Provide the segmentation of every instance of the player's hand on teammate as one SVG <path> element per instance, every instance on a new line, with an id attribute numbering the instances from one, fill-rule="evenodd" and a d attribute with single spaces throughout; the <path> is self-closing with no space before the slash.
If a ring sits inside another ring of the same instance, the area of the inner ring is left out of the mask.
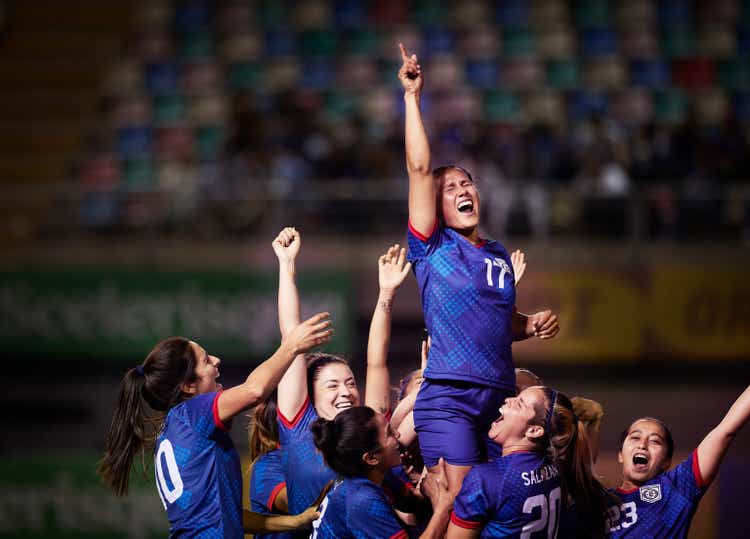
<path id="1" fill-rule="evenodd" d="M 422 76 L 420 65 L 416 54 L 408 55 L 403 43 L 399 43 L 399 47 L 403 64 L 399 70 L 398 77 L 404 89 L 405 93 L 410 94 L 419 94 L 422 88 L 424 80 Z"/>
<path id="2" fill-rule="evenodd" d="M 515 250 L 511 255 L 511 262 L 513 270 L 514 275 L 515 285 L 517 286 L 526 270 L 525 256 L 523 252 L 519 250 Z"/>
<path id="3" fill-rule="evenodd" d="M 317 314 L 306 320 L 294 328 L 290 334 L 284 340 L 293 350 L 295 355 L 306 352 L 329 341 L 333 333 L 329 312 L 323 312 Z"/>
<path id="4" fill-rule="evenodd" d="M 448 489 L 448 484 L 444 460 L 442 456 L 433 471 L 428 472 L 421 482 L 421 487 L 423 494 L 429 498 L 435 512 L 450 512 L 453 506 L 454 497 Z"/>
<path id="5" fill-rule="evenodd" d="M 403 283 L 411 268 L 411 263 L 406 261 L 406 250 L 395 244 L 388 249 L 384 254 L 380 256 L 378 262 L 379 280 L 379 284 L 381 291 L 394 291 Z"/>
<path id="6" fill-rule="evenodd" d="M 280 262 L 291 262 L 295 260 L 301 246 L 301 237 L 298 231 L 292 227 L 286 227 L 281 231 L 273 241 L 272 244 L 273 249 Z"/>
<path id="7" fill-rule="evenodd" d="M 330 480 L 321 491 L 317 498 L 304 512 L 297 515 L 298 521 L 297 529 L 308 529 L 312 527 L 312 523 L 320 517 L 320 513 L 318 509 L 334 484 L 334 480 Z"/>
<path id="8" fill-rule="evenodd" d="M 559 331 L 559 325 L 557 316 L 550 310 L 545 310 L 528 316 L 526 332 L 529 337 L 534 336 L 544 339 L 550 339 L 556 336 Z"/>

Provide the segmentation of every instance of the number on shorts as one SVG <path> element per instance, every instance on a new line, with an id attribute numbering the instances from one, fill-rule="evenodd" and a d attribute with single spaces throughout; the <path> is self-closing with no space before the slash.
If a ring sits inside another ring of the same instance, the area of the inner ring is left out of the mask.
<path id="1" fill-rule="evenodd" d="M 558 531 L 561 497 L 561 487 L 557 487 L 549 493 L 549 499 L 543 494 L 541 494 L 527 498 L 523 506 L 523 512 L 530 515 L 537 507 L 541 508 L 541 513 L 540 518 L 527 524 L 522 528 L 521 539 L 530 539 L 532 533 L 542 531 L 546 528 L 548 539 L 556 539 Z"/>
<path id="2" fill-rule="evenodd" d="M 166 510 L 167 503 L 173 504 L 182 495 L 184 487 L 176 461 L 172 444 L 168 439 L 164 439 L 159 445 L 155 461 L 155 467 L 158 484 L 157 489 L 163 504 Z M 173 487 L 170 489 L 166 480 L 165 472 L 168 472 L 168 476 Z M 164 469 L 162 461 L 162 455 L 166 464 L 166 470 Z"/>

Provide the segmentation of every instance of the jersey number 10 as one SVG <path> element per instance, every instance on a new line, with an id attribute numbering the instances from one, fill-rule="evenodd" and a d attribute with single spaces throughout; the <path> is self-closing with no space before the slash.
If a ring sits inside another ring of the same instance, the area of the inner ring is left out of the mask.
<path id="1" fill-rule="evenodd" d="M 183 493 L 184 485 L 177 464 L 172 444 L 168 439 L 164 439 L 159 445 L 156 456 L 155 463 L 155 468 L 158 485 L 157 489 L 165 509 L 167 508 L 166 502 L 173 504 Z M 165 470 L 162 463 L 162 456 L 164 461 L 172 487 L 170 488 L 167 482 L 165 474 Z"/>
<path id="2" fill-rule="evenodd" d="M 556 539 L 558 531 L 561 499 L 561 487 L 557 487 L 550 492 L 548 499 L 544 494 L 541 494 L 527 498 L 524 503 L 523 508 L 524 513 L 531 514 L 535 508 L 540 507 L 541 511 L 540 518 L 527 524 L 522 528 L 521 539 L 530 539 L 532 533 L 547 529 L 547 539 Z"/>

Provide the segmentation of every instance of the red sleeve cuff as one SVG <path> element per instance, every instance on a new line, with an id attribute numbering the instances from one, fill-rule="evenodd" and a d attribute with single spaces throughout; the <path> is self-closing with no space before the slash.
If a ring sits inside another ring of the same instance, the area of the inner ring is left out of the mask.
<path id="1" fill-rule="evenodd" d="M 218 405 L 219 398 L 223 392 L 219 391 L 216 395 L 213 401 L 212 407 L 213 417 L 214 423 L 217 428 L 223 431 L 229 431 L 228 425 L 224 423 L 219 416 Z"/>
<path id="2" fill-rule="evenodd" d="M 306 397 L 302 405 L 294 417 L 290 420 L 285 417 L 277 407 L 277 416 L 287 429 L 292 429 L 298 424 L 302 417 L 309 403 L 309 396 Z"/>
<path id="3" fill-rule="evenodd" d="M 438 221 L 436 218 L 432 228 L 429 234 L 425 236 L 425 235 L 420 232 L 412 225 L 411 221 L 408 222 L 408 227 L 411 233 L 421 241 L 426 243 L 435 232 L 438 226 Z"/>
<path id="4" fill-rule="evenodd" d="M 390 539 L 407 539 L 408 537 L 406 531 L 402 530 L 400 530 L 389 538 Z"/>
<path id="5" fill-rule="evenodd" d="M 483 525 L 479 522 L 471 521 L 462 519 L 456 515 L 453 510 L 451 513 L 451 522 L 456 525 L 462 528 L 469 529 L 478 529 Z"/>
<path id="6" fill-rule="evenodd" d="M 273 507 L 275 502 L 275 500 L 278 495 L 286 486 L 286 482 L 282 482 L 276 485 L 270 494 L 266 505 L 269 511 L 274 511 Z"/>
<path id="7" fill-rule="evenodd" d="M 692 468 L 696 483 L 697 487 L 700 488 L 707 486 L 705 483 L 701 473 L 697 450 L 694 450 L 692 454 Z"/>

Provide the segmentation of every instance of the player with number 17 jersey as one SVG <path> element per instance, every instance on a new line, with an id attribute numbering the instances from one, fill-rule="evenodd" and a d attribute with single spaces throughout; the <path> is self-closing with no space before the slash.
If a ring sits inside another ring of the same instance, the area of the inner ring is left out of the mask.
<path id="1" fill-rule="evenodd" d="M 431 339 L 428 363 L 424 373 L 425 378 L 467 382 L 509 391 L 515 391 L 515 378 L 511 350 L 514 338 L 511 325 L 516 300 L 514 276 L 509 255 L 501 244 L 493 240 L 484 240 L 478 245 L 473 244 L 457 232 L 436 220 L 433 232 L 426 237 L 410 225 L 408 230 L 409 259 L 412 263 L 421 294 L 426 326 Z"/>
<path id="2" fill-rule="evenodd" d="M 558 470 L 546 457 L 534 452 L 519 451 L 502 457 L 492 462 L 474 466 L 464 480 L 461 490 L 455 500 L 451 522 L 458 527 L 469 529 L 481 529 L 480 538 L 515 538 L 544 539 L 556 537 L 562 510 L 560 480 Z"/>
<path id="3" fill-rule="evenodd" d="M 211 392 L 198 395 L 170 409 L 156 443 L 155 468 L 157 488 L 171 523 L 169 537 L 194 537 L 243 538 L 242 515 L 241 470 L 239 457 L 228 432 L 228 428 L 219 418 L 217 407 L 220 392 Z"/>
<path id="4" fill-rule="evenodd" d="M 608 509 L 607 526 L 611 539 L 630 538 L 652 538 L 677 539 L 687 537 L 691 522 L 699 502 L 708 487 L 703 482 L 696 450 L 689 457 L 673 469 L 658 475 L 641 486 L 629 490 L 617 489 L 613 491 L 619 499 L 619 505 L 613 505 Z"/>

